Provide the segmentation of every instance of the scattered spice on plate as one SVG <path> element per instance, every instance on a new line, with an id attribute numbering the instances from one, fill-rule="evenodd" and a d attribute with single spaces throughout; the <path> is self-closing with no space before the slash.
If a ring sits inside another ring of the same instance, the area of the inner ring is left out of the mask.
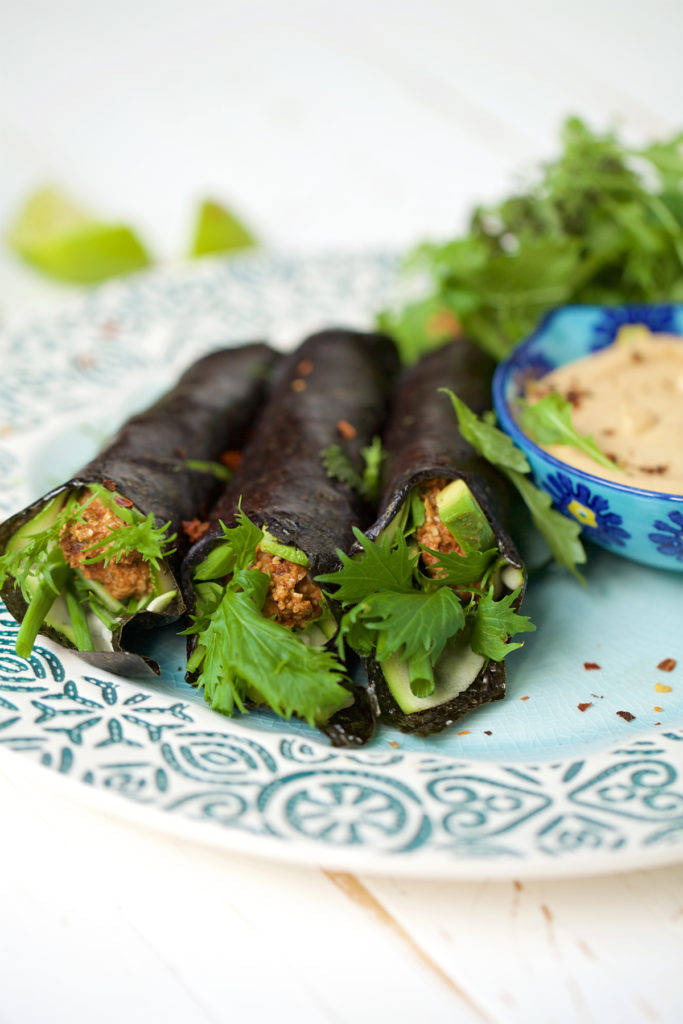
<path id="1" fill-rule="evenodd" d="M 529 696 L 524 696 L 520 698 L 521 701 L 525 701 L 529 699 Z"/>
<path id="2" fill-rule="evenodd" d="M 627 711 L 619 711 L 615 713 L 620 717 L 622 717 L 625 721 L 630 722 L 634 720 L 636 716 L 631 713 Z"/>
<path id="3" fill-rule="evenodd" d="M 242 452 L 239 450 L 227 450 L 220 454 L 220 462 L 229 469 L 234 470 L 239 466 L 242 460 Z"/>
<path id="4" fill-rule="evenodd" d="M 654 706 L 653 709 L 656 712 L 660 712 L 664 709 L 662 707 L 658 706 Z"/>
<path id="5" fill-rule="evenodd" d="M 337 431 L 343 439 L 350 440 L 356 437 L 357 433 L 356 429 L 349 421 L 342 419 L 337 422 Z"/>
<path id="6" fill-rule="evenodd" d="M 656 683 L 654 686 L 655 691 L 661 693 L 666 693 L 671 692 L 671 686 L 661 683 Z"/>
<path id="7" fill-rule="evenodd" d="M 668 657 L 662 660 L 657 666 L 659 670 L 667 672 L 671 672 L 675 668 L 676 664 L 676 659 Z"/>
<path id="8" fill-rule="evenodd" d="M 397 741 L 393 740 L 389 740 L 388 743 L 389 746 L 395 749 L 400 748 L 400 744 Z"/>
<path id="9" fill-rule="evenodd" d="M 470 733 L 470 730 L 465 730 L 457 733 L 458 736 L 462 736 L 466 735 Z"/>
<path id="10" fill-rule="evenodd" d="M 584 670 L 600 670 L 601 666 L 597 663 L 593 662 L 584 662 Z"/>
<path id="11" fill-rule="evenodd" d="M 582 702 L 577 705 L 578 709 L 582 712 L 585 712 L 591 705 L 592 707 L 592 702 Z"/>
<path id="12" fill-rule="evenodd" d="M 492 735 L 492 731 L 488 730 L 486 730 L 485 729 L 484 734 L 489 736 Z"/>
<path id="13" fill-rule="evenodd" d="M 590 695 L 596 699 L 604 699 L 604 695 L 599 695 L 592 693 Z"/>

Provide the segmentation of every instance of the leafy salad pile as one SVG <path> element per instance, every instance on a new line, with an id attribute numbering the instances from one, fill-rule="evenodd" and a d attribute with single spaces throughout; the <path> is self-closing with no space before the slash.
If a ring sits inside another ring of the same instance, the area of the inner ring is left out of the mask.
<path id="1" fill-rule="evenodd" d="M 462 332 L 499 359 L 534 328 L 540 316 L 554 306 L 569 303 L 612 304 L 683 300 L 683 134 L 639 148 L 631 148 L 613 133 L 593 133 L 580 119 L 570 118 L 562 130 L 563 150 L 558 158 L 542 167 L 536 182 L 494 206 L 476 208 L 471 216 L 468 233 L 452 240 L 422 245 L 408 256 L 406 269 L 429 278 L 430 289 L 422 300 L 379 315 L 380 328 L 396 338 L 406 363 L 415 362 L 423 353 Z"/>

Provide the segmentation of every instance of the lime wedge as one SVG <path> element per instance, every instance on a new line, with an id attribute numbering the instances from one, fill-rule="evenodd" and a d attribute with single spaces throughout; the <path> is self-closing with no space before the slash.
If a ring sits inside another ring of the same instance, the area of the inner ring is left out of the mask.
<path id="1" fill-rule="evenodd" d="M 150 259 L 143 245 L 131 229 L 124 225 L 101 222 L 55 189 L 45 188 L 35 193 L 24 203 L 8 233 L 8 242 L 23 258 L 46 273 L 63 280 L 78 283 L 93 283 L 149 266 Z"/>
<path id="2" fill-rule="evenodd" d="M 198 213 L 190 254 L 193 257 L 216 253 L 234 251 L 256 246 L 256 240 L 249 230 L 228 210 L 213 200 L 206 200 L 201 203 Z"/>

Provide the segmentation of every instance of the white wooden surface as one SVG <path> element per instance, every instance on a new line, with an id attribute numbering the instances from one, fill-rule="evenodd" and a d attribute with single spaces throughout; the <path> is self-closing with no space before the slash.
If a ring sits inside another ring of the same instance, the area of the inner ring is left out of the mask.
<path id="1" fill-rule="evenodd" d="M 180 3 L 176 0 L 0 0 L 0 226 L 32 186 L 56 180 L 107 214 L 126 218 L 143 230 L 161 259 L 177 259 L 186 246 L 193 201 L 211 192 L 240 208 L 268 244 L 295 249 L 398 245 L 457 230 L 472 200 L 493 198 L 512 183 L 515 173 L 557 150 L 557 123 L 572 111 L 600 126 L 615 122 L 636 142 L 681 127 L 683 8 L 679 0 L 591 0 L 559 5 L 543 0 L 418 0 L 266 0 Z M 341 1024 L 381 1020 L 483 1022 L 677 1022 L 683 1018 L 683 871 L 678 867 L 591 880 L 443 884 L 377 880 L 248 862 L 106 818 L 26 772 L 20 758 L 0 775 L 0 1024 L 69 1020 L 73 1022 L 317 1021 Z M 71 292 L 39 278 L 3 252 L 0 258 L 0 318 L 57 308 Z"/>

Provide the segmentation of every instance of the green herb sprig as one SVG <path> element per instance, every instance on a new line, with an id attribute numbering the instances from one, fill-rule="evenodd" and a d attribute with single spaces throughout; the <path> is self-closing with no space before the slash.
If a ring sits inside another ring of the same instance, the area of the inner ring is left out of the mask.
<path id="1" fill-rule="evenodd" d="M 531 468 L 523 452 L 515 446 L 510 437 L 498 429 L 492 421 L 493 414 L 480 418 L 448 388 L 438 389 L 450 397 L 457 419 L 461 434 L 483 458 L 502 472 L 514 486 L 529 510 L 534 524 L 546 541 L 555 560 L 579 579 L 584 580 L 576 566 L 586 562 L 586 553 L 579 538 L 581 530 L 580 524 L 553 509 L 550 495 L 535 486 L 528 477 Z"/>
<path id="2" fill-rule="evenodd" d="M 425 299 L 379 315 L 380 328 L 395 337 L 406 363 L 414 362 L 425 352 L 463 332 L 499 359 L 535 327 L 539 317 L 554 306 L 566 303 L 609 304 L 683 300 L 683 134 L 638 149 L 627 145 L 611 132 L 599 134 L 575 117 L 567 120 L 562 129 L 562 151 L 557 159 L 542 166 L 529 187 L 494 206 L 475 208 L 466 235 L 443 243 L 422 245 L 407 257 L 407 269 L 429 277 L 432 286 Z"/>
<path id="3" fill-rule="evenodd" d="M 592 436 L 579 434 L 572 423 L 572 407 L 570 402 L 558 392 L 552 392 L 536 402 L 520 401 L 521 410 L 520 423 L 522 427 L 536 443 L 543 445 L 550 444 L 559 444 L 570 445 L 581 451 L 603 467 L 613 470 L 620 470 L 620 467 L 601 450 Z"/>
<path id="4" fill-rule="evenodd" d="M 426 576 L 419 568 L 420 551 L 411 549 L 402 532 L 373 541 L 355 527 L 354 534 L 362 550 L 359 556 L 353 558 L 339 551 L 342 569 L 317 577 L 317 581 L 333 587 L 333 597 L 347 609 L 341 620 L 338 641 L 341 656 L 344 640 L 362 656 L 374 654 L 380 663 L 396 654 L 407 663 L 411 689 L 417 697 L 428 697 L 435 689 L 434 667 L 447 642 L 466 629 L 470 631 L 473 650 L 485 657 L 498 660 L 521 645 L 507 642 L 511 634 L 536 629 L 529 619 L 511 610 L 510 605 L 519 597 L 519 589 L 510 595 L 510 600 L 494 601 L 491 577 L 495 567 L 497 553 L 495 549 L 466 558 L 455 556 L 457 572 L 449 555 L 440 555 L 438 566 L 446 571 L 443 576 Z M 477 625 L 481 611 L 482 623 Z"/>
<path id="5" fill-rule="evenodd" d="M 377 502 L 379 494 L 381 466 L 385 456 L 380 437 L 374 437 L 370 445 L 361 450 L 364 466 L 362 474 L 357 471 L 348 455 L 340 445 L 334 444 L 327 447 L 321 455 L 326 473 L 330 478 L 339 480 L 347 485 L 354 491 L 369 502 Z"/>
<path id="6" fill-rule="evenodd" d="M 268 574 L 250 568 L 264 533 L 240 510 L 235 527 L 227 528 L 222 524 L 223 537 L 195 573 L 198 610 L 185 634 L 196 634 L 197 646 L 188 663 L 188 672 L 197 674 L 196 683 L 213 709 L 232 715 L 235 707 L 245 712 L 247 700 L 267 705 L 278 715 L 288 718 L 295 714 L 312 725 L 321 724 L 348 702 L 349 696 L 342 683 L 348 676 L 333 652 L 305 645 L 293 631 L 264 616 L 262 611 L 269 584 Z M 209 582 L 229 574 L 229 581 L 219 584 Z"/>

